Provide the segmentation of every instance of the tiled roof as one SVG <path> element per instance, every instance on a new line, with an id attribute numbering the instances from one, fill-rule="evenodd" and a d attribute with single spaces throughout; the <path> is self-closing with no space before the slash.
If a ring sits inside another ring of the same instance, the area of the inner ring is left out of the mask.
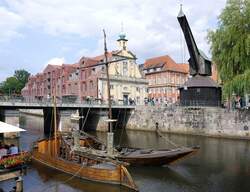
<path id="1" fill-rule="evenodd" d="M 189 68 L 188 64 L 177 64 L 170 56 L 166 55 L 163 56 L 162 56 L 151 58 L 146 60 L 144 64 L 144 69 L 149 69 L 153 68 L 162 67 L 162 70 L 176 71 L 177 72 L 188 73 Z"/>
<path id="2" fill-rule="evenodd" d="M 89 57 L 82 57 L 78 63 L 80 65 L 82 65 L 86 67 L 88 66 L 92 66 L 98 63 L 100 61 Z"/>
<path id="3" fill-rule="evenodd" d="M 189 78 L 188 81 L 187 81 L 179 88 L 188 87 L 220 87 L 213 79 L 208 76 L 204 76 L 196 75 L 196 76 Z"/>
<path id="4" fill-rule="evenodd" d="M 104 54 L 97 56 L 91 58 L 94 60 L 96 60 L 100 61 L 105 59 L 105 55 Z M 111 55 L 115 53 L 114 52 L 108 52 L 107 57 L 110 58 L 113 56 Z"/>

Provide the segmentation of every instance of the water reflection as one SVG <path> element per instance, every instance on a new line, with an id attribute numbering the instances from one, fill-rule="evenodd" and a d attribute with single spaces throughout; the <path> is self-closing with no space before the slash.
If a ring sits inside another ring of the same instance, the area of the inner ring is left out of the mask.
<path id="1" fill-rule="evenodd" d="M 43 191 L 42 189 L 41 192 L 50 191 L 82 191 L 86 192 L 95 191 L 103 191 L 103 188 L 104 189 L 111 192 L 124 191 L 126 191 L 121 188 L 117 186 L 95 182 L 89 182 L 89 181 L 77 178 L 74 178 L 70 175 L 48 168 L 45 166 L 38 163 L 33 163 L 33 167 L 35 167 L 37 175 L 36 177 L 38 177 L 41 184 L 37 183 L 42 187 L 45 182 L 46 186 L 47 187 L 43 187 Z"/>
<path id="2" fill-rule="evenodd" d="M 148 148 L 170 148 L 174 147 L 168 141 L 169 138 L 180 146 L 190 146 L 199 145 L 201 148 L 196 155 L 178 162 L 170 166 L 160 167 L 130 167 L 128 168 L 137 185 L 139 186 L 140 191 L 146 192 L 159 191 L 169 191 L 173 192 L 186 191 L 208 192 L 213 191 L 224 191 L 233 192 L 249 191 L 250 185 L 249 179 L 250 177 L 250 142 L 241 140 L 233 140 L 218 138 L 212 138 L 193 136 L 168 134 L 164 134 L 164 138 L 159 137 L 156 133 L 152 132 L 128 131 L 115 131 L 115 145 Z M 71 176 L 48 168 L 38 164 L 33 164 L 28 171 L 28 175 L 24 177 L 24 190 L 29 192 L 36 191 L 58 191 L 65 191 L 69 192 L 84 191 L 88 192 L 93 191 L 99 192 L 106 191 L 116 192 L 121 191 L 127 191 L 127 189 L 116 186 L 97 183 L 75 178 L 68 180 Z M 31 143 L 39 137 L 43 137 L 43 130 L 42 119 L 38 117 L 22 116 L 20 124 L 28 130 L 21 134 L 20 140 L 9 140 L 5 142 L 15 142 L 19 143 L 22 149 L 29 149 Z M 10 190 L 13 183 L 9 182 L 0 182 L 0 187 L 6 189 L 6 191 Z M 96 135 L 106 143 L 106 134 L 101 132 L 90 133 Z"/>

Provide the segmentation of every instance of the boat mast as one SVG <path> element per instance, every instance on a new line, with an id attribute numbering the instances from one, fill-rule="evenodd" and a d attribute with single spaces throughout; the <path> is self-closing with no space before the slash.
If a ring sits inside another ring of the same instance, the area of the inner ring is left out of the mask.
<path id="1" fill-rule="evenodd" d="M 106 38 L 106 34 L 104 29 L 103 28 L 104 38 L 104 48 L 105 64 L 106 68 L 107 80 L 107 89 L 108 99 L 109 115 L 109 120 L 113 119 L 112 118 L 111 100 L 110 93 L 110 86 L 109 71 L 109 65 L 107 56 L 108 54 L 107 47 Z M 109 130 L 107 131 L 111 132 L 113 131 L 112 128 L 112 123 L 110 120 L 109 125 Z"/>
<path id="2" fill-rule="evenodd" d="M 107 86 L 108 104 L 109 109 L 108 118 L 108 125 L 107 142 L 107 149 L 108 155 L 113 155 L 113 138 L 114 136 L 112 124 L 112 113 L 111 104 L 110 87 L 109 70 L 108 53 L 107 49 L 106 36 L 105 30 L 103 28 L 104 40 L 104 50 L 105 62 L 107 78 Z"/>

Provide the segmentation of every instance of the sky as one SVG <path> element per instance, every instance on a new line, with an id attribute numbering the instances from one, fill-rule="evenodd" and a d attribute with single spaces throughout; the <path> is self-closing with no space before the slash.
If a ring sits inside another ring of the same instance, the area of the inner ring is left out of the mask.
<path id="1" fill-rule="evenodd" d="M 177 20 L 177 16 L 180 8 L 180 4 L 183 4 L 183 10 L 187 18 L 197 44 L 199 49 L 203 50 L 208 56 L 211 56 L 207 39 L 207 31 L 216 29 L 218 22 L 218 17 L 225 5 L 227 0 L 208 0 L 204 1 L 198 0 L 107 0 L 10 0 L 0 0 L 0 82 L 13 75 L 15 70 L 24 69 L 34 75 L 42 71 L 48 63 L 55 64 L 65 63 L 69 64 L 77 62 L 81 57 L 85 56 L 89 57 L 99 55 L 103 53 L 103 38 L 102 29 L 106 29 L 108 49 L 110 51 L 118 49 L 116 41 L 123 28 L 123 32 L 125 33 L 128 40 L 128 49 L 134 53 L 138 58 L 137 63 L 140 64 L 149 58 L 164 55 L 169 55 L 177 62 L 182 63 L 187 61 L 189 57 L 181 29 Z"/>

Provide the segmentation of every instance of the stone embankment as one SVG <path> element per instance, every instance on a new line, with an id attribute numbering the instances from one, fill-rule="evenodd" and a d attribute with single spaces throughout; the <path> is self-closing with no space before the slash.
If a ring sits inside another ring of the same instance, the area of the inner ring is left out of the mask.
<path id="1" fill-rule="evenodd" d="M 127 125 L 127 129 L 135 130 L 152 131 L 156 131 L 157 127 L 162 132 L 201 135 L 221 137 L 239 138 L 250 139 L 250 109 L 229 111 L 223 108 L 209 107 L 170 107 L 148 106 L 138 106 L 132 113 L 130 117 Z"/>

